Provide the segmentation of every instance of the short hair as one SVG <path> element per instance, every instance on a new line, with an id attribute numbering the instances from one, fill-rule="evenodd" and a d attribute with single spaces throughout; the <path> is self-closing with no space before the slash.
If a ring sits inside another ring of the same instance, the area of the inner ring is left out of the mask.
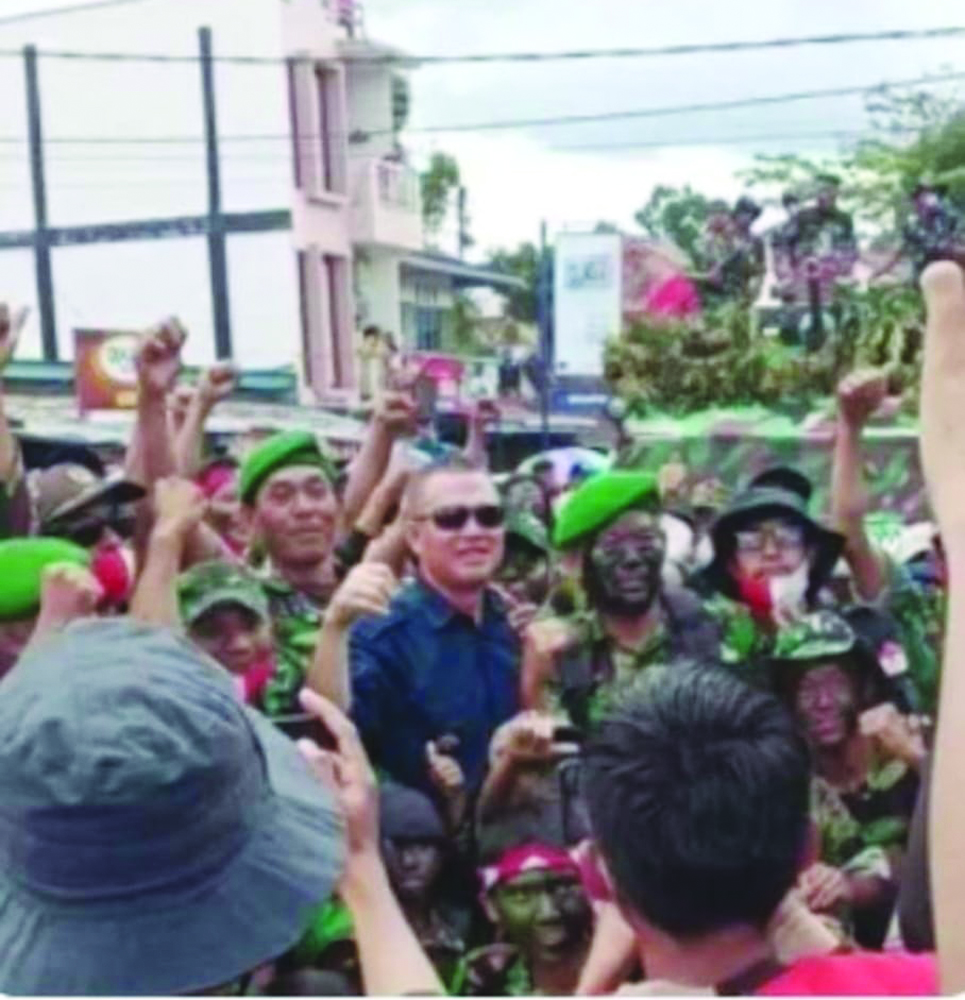
<path id="1" fill-rule="evenodd" d="M 619 899 L 651 924 L 672 937 L 685 940 L 741 924 L 764 928 L 795 881 L 805 852 L 809 830 L 810 761 L 807 745 L 790 715 L 773 696 L 752 689 L 720 667 L 651 667 L 639 683 L 629 686 L 584 753 L 584 790 L 594 835 L 612 876 Z"/>
<path id="2" fill-rule="evenodd" d="M 467 474 L 474 473 L 488 476 L 487 470 L 474 463 L 461 454 L 457 453 L 438 461 L 436 461 L 411 475 L 406 486 L 405 503 L 409 510 L 415 509 L 421 504 L 426 486 L 431 480 L 440 475 L 451 474 Z"/>

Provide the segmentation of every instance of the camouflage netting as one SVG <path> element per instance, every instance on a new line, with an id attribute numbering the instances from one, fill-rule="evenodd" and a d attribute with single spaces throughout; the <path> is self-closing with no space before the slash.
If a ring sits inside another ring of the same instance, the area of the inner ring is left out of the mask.
<path id="1" fill-rule="evenodd" d="M 833 431 L 830 400 L 801 421 L 757 406 L 709 410 L 683 417 L 657 415 L 628 425 L 635 442 L 619 456 L 618 465 L 664 474 L 661 479 L 674 484 L 674 492 L 680 498 L 689 497 L 694 487 L 714 477 L 728 489 L 733 490 L 770 465 L 778 463 L 796 466 L 810 478 L 815 488 L 812 510 L 817 514 L 826 515 L 829 501 Z M 919 459 L 917 429 L 912 419 L 901 419 L 894 426 L 870 426 L 865 433 L 866 478 L 877 510 L 898 513 L 907 523 L 929 519 Z M 679 466 L 674 475 L 667 475 L 667 466 Z"/>

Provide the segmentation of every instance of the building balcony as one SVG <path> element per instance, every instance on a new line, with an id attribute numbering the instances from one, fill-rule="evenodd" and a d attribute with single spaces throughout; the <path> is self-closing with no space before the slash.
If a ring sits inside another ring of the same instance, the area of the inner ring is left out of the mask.
<path id="1" fill-rule="evenodd" d="M 418 173 L 404 165 L 379 159 L 368 159 L 355 162 L 352 173 L 352 238 L 354 243 L 387 246 L 409 251 L 420 251 L 423 246 L 423 230 Z"/>

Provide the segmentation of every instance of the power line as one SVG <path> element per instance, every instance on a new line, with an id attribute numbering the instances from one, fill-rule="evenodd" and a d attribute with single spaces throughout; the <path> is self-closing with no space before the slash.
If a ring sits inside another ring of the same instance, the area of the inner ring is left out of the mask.
<path id="1" fill-rule="evenodd" d="M 576 151 L 609 150 L 649 148 L 663 148 L 677 146 L 740 144 L 751 142 L 770 142 L 800 139 L 836 138 L 841 139 L 851 139 L 865 136 L 869 138 L 876 134 L 866 130 L 843 129 L 839 130 L 821 130 L 798 132 L 745 135 L 693 137 L 679 139 L 655 141 L 580 144 L 553 146 L 554 151 Z M 916 133 L 914 129 L 899 130 L 908 133 Z"/>
<path id="2" fill-rule="evenodd" d="M 367 55 L 346 53 L 340 58 L 347 63 L 372 64 L 403 64 L 415 66 L 492 63 L 522 63 L 664 57 L 699 54 L 726 53 L 888 41 L 931 40 L 965 35 L 965 25 L 938 28 L 810 36 L 698 44 L 684 44 L 656 47 L 633 47 L 553 52 L 526 52 L 424 55 L 390 54 Z M 195 63 L 201 57 L 195 54 L 114 52 L 98 52 L 56 49 L 43 49 L 38 54 L 46 58 L 65 60 L 119 62 Z M 284 57 L 263 55 L 214 55 L 214 62 L 243 65 L 282 65 L 295 61 L 317 61 L 311 56 Z M 140 2 L 144 0 L 100 0 L 77 7 L 53 9 L 49 14 Z M 20 56 L 19 50 L 4 50 L 0 56 Z M 12 20 L 44 15 L 39 13 L 15 16 Z"/>
<path id="3" fill-rule="evenodd" d="M 86 2 L 72 5 L 49 8 L 0 17 L 0 27 L 49 17 L 72 14 L 145 2 L 145 0 L 89 0 Z"/>
<path id="4" fill-rule="evenodd" d="M 422 134 L 477 132 L 671 116 L 710 111 L 718 111 L 844 96 L 857 96 L 882 88 L 902 88 L 965 80 L 965 72 L 960 72 L 853 86 L 741 98 L 723 101 L 549 117 L 414 127 L 405 131 Z M 191 145 L 205 142 L 203 135 L 113 136 L 47 136 L 45 145 L 100 145 L 115 146 L 138 145 Z M 324 137 L 319 133 L 284 133 L 223 134 L 218 137 L 220 142 L 240 143 L 316 141 Z M 349 133 L 350 137 L 364 140 L 378 136 L 396 134 L 393 128 L 356 129 Z M 22 136 L 0 136 L 0 145 L 24 145 L 27 140 Z M 329 132 L 324 135 L 329 138 L 343 133 Z"/>
<path id="5" fill-rule="evenodd" d="M 509 119 L 500 121 L 420 127 L 407 130 L 419 133 L 451 133 L 513 129 L 656 117 L 759 106 L 833 97 L 861 95 L 882 87 L 900 88 L 965 79 L 965 73 L 953 73 L 899 81 L 886 81 L 876 84 L 834 88 L 711 102 L 630 110 L 526 119 Z"/>

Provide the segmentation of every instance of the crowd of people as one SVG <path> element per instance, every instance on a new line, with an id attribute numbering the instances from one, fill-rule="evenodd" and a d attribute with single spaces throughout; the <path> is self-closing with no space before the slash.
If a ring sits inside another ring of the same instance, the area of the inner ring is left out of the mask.
<path id="1" fill-rule="evenodd" d="M 309 431 L 279 432 L 238 455 L 206 452 L 205 421 L 235 384 L 229 367 L 212 368 L 177 405 L 185 331 L 173 320 L 145 334 L 137 358 L 137 417 L 123 469 L 105 470 L 96 460 L 29 471 L 0 406 L 0 991 L 11 994 L 528 995 L 651 993 L 915 995 L 965 988 L 963 810 L 955 773 L 965 731 L 964 438 L 958 407 L 965 384 L 965 280 L 955 264 L 937 263 L 922 278 L 929 318 L 922 403 L 922 451 L 935 525 L 909 526 L 919 544 L 881 547 L 869 535 L 861 433 L 888 393 L 882 373 L 857 371 L 840 384 L 831 509 L 824 518 L 811 507 L 813 484 L 795 468 L 771 466 L 730 492 L 707 469 L 657 476 L 618 465 L 601 472 L 536 463 L 531 472 L 492 476 L 483 447 L 491 408 L 480 407 L 464 450 L 434 441 L 404 383 L 381 394 L 358 456 L 341 467 Z M 19 322 L 0 309 L 0 369 L 13 357 Z"/>

